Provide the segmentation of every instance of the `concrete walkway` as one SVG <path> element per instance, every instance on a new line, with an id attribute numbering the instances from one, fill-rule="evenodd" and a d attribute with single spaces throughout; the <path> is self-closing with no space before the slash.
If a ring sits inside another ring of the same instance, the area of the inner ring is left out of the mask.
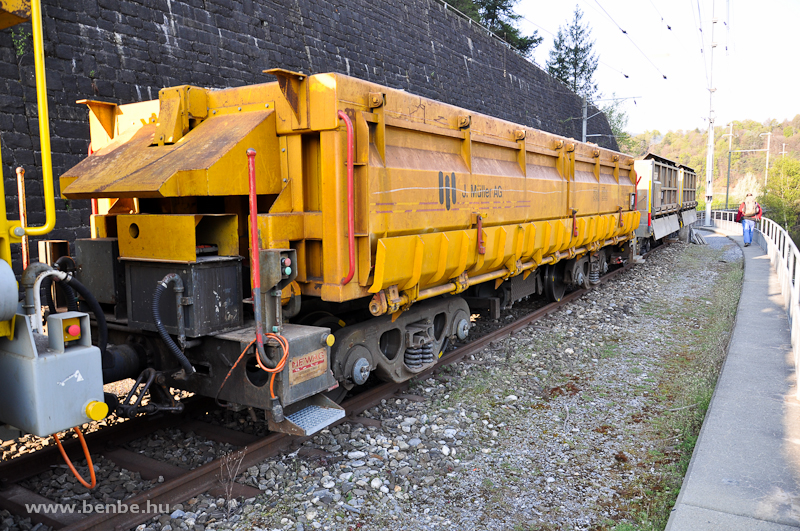
<path id="1" fill-rule="evenodd" d="M 796 398 L 796 381 L 790 342 L 789 326 L 777 277 L 766 254 L 756 244 L 743 249 L 745 261 L 744 282 L 731 345 L 676 504 L 666 529 L 670 531 L 743 530 L 751 531 L 800 529 L 800 403 Z M 731 236 L 742 247 L 742 236 Z"/>

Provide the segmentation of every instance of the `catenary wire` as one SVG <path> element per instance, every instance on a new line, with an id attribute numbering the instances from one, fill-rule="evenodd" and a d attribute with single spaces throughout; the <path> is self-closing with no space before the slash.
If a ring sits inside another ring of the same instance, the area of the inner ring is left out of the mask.
<path id="1" fill-rule="evenodd" d="M 653 1 L 654 0 L 650 0 L 650 2 L 653 7 L 658 14 L 662 22 L 666 25 L 667 29 L 671 31 L 672 29 L 670 24 L 669 24 L 665 21 L 663 16 L 658 9 Z"/>
<path id="2" fill-rule="evenodd" d="M 555 38 L 556 36 L 555 34 L 524 16 L 518 13 L 515 13 L 523 20 L 524 20 L 533 26 L 550 35 Z M 609 69 L 619 73 L 627 79 L 629 79 L 629 76 L 621 70 L 610 65 L 604 61 L 598 59 L 598 62 L 602 64 Z"/>
<path id="3" fill-rule="evenodd" d="M 702 17 L 700 11 L 699 0 L 697 4 L 698 11 L 696 20 L 695 17 L 694 1 L 689 0 L 690 6 L 692 10 L 693 17 L 700 41 L 700 52 L 703 59 L 704 72 L 706 77 L 706 88 L 710 90 L 710 81 L 707 63 L 705 57 L 705 44 L 702 31 Z"/>
<path id="4" fill-rule="evenodd" d="M 628 33 L 627 31 L 623 29 L 603 7 L 599 2 L 599 0 L 594 0 L 597 4 L 614 24 L 618 27 L 623 34 L 628 38 L 633 45 L 645 58 L 656 70 L 662 77 L 666 81 L 667 77 L 650 58 L 636 43 Z"/>

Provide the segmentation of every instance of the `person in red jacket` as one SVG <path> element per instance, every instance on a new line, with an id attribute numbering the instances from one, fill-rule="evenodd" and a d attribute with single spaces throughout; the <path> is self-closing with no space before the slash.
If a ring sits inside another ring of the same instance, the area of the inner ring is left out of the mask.
<path id="1" fill-rule="evenodd" d="M 752 243 L 752 236 L 756 221 L 760 220 L 762 216 L 762 209 L 760 205 L 754 198 L 752 193 L 748 193 L 744 201 L 740 204 L 736 219 L 742 223 L 744 244 L 745 248 Z"/>

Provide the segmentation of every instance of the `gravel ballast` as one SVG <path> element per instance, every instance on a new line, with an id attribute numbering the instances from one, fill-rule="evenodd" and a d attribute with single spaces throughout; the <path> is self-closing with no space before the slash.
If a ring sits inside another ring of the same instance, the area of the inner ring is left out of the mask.
<path id="1" fill-rule="evenodd" d="M 344 423 L 322 431 L 303 444 L 312 455 L 287 454 L 241 471 L 237 481 L 262 490 L 262 496 L 243 501 L 200 495 L 137 528 L 142 531 L 233 529 L 287 530 L 414 529 L 542 529 L 613 530 L 657 520 L 651 500 L 675 498 L 692 433 L 685 430 L 690 415 L 702 417 L 702 401 L 716 377 L 732 327 L 741 284 L 742 253 L 729 239 L 707 235 L 708 247 L 677 243 L 654 251 L 646 261 L 510 337 L 457 364 L 442 369 L 436 377 L 413 383 L 404 398 L 393 398 L 365 412 L 366 424 Z M 132 444 L 129 449 L 181 466 L 196 466 L 234 449 L 173 429 Z M 87 494 L 60 481 L 63 471 L 54 471 L 45 478 L 33 478 L 27 487 L 62 500 Z M 153 485 L 133 475 L 92 499 L 114 500 L 126 486 L 134 493 Z M 209 415 L 228 427 L 261 434 L 264 426 L 243 412 L 224 422 L 218 413 Z M 0 530 L 34 527 L 0 512 Z M 514 310 L 504 312 L 497 326 L 517 317 Z M 101 458 L 95 464 L 105 479 L 108 468 Z"/>
<path id="2" fill-rule="evenodd" d="M 245 520 L 256 529 L 613 529 L 619 525 L 656 522 L 660 517 L 644 514 L 659 495 L 674 500 L 681 480 L 679 463 L 693 434 L 683 431 L 677 417 L 702 407 L 692 401 L 712 389 L 732 328 L 741 283 L 742 253 L 729 239 L 708 235 L 709 246 L 675 244 L 655 251 L 650 259 L 549 316 L 433 378 L 415 384 L 411 391 L 425 400 L 393 399 L 366 413 L 381 421 L 381 428 L 345 424 L 326 430 L 305 444 L 330 452 L 330 462 L 284 458 L 249 471 L 247 481 L 265 491 Z M 703 360 L 697 367 L 684 360 Z M 287 471 L 277 474 L 276 463 Z"/>

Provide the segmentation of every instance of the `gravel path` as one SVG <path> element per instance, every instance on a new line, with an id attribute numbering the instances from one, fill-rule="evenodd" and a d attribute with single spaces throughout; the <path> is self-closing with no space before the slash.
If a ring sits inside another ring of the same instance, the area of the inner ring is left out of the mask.
<path id="1" fill-rule="evenodd" d="M 391 399 L 363 414 L 381 422 L 379 427 L 347 423 L 325 430 L 304 444 L 322 450 L 319 457 L 282 456 L 247 469 L 237 480 L 264 491 L 260 498 L 239 501 L 200 495 L 136 529 L 143 531 L 232 529 L 293 530 L 563 529 L 610 530 L 620 523 L 631 522 L 654 480 L 667 475 L 676 461 L 683 434 L 676 432 L 663 436 L 668 416 L 693 408 L 673 386 L 682 380 L 664 369 L 672 359 L 695 356 L 692 338 L 703 337 L 706 315 L 735 313 L 735 299 L 715 296 L 741 265 L 741 250 L 724 237 L 706 236 L 710 246 L 674 245 L 654 251 L 650 259 L 553 314 L 426 381 L 414 383 L 405 399 Z M 105 482 L 91 494 L 80 488 L 60 469 L 28 481 L 27 487 L 64 502 L 87 496 L 108 502 L 152 486 L 131 473 L 110 471 L 111 464 L 98 459 L 95 466 Z M 196 466 L 233 449 L 175 429 L 162 431 L 130 445 L 130 449 L 181 466 Z M 234 415 L 215 412 L 205 418 L 226 426 L 262 435 L 264 422 L 254 422 L 246 411 Z M 34 525 L 0 511 L 0 529 L 32 529 Z M 517 307 L 504 313 L 501 322 L 516 318 Z"/>

